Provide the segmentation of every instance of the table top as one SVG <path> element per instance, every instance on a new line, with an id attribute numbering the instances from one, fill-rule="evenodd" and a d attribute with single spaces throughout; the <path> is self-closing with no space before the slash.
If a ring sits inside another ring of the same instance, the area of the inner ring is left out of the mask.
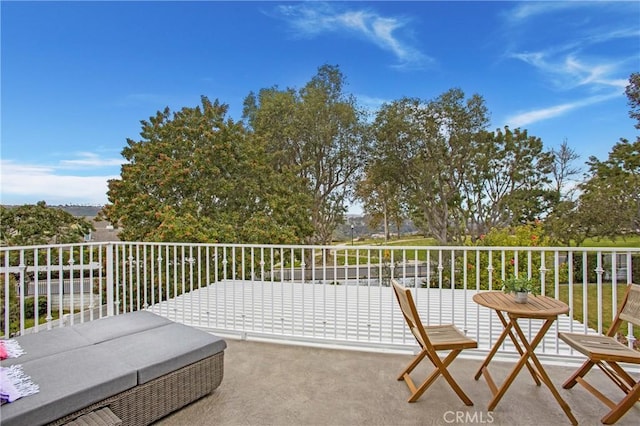
<path id="1" fill-rule="evenodd" d="M 508 313 L 516 317 L 544 319 L 555 317 L 561 314 L 566 314 L 570 311 L 567 304 L 559 300 L 542 295 L 534 296 L 530 294 L 527 303 L 515 303 L 515 296 L 511 293 L 505 293 L 502 291 L 488 291 L 478 293 L 473 296 L 473 300 L 480 305 L 492 309 Z"/>

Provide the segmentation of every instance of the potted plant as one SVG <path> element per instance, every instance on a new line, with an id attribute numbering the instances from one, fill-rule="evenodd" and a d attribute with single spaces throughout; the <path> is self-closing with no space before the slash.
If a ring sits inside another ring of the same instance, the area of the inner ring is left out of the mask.
<path id="1" fill-rule="evenodd" d="M 535 284 L 534 281 L 524 276 L 520 277 L 513 275 L 502 281 L 502 288 L 505 293 L 513 292 L 515 295 L 515 299 L 517 303 L 527 303 L 528 293 L 535 295 L 539 294 L 539 290 L 538 285 Z"/>

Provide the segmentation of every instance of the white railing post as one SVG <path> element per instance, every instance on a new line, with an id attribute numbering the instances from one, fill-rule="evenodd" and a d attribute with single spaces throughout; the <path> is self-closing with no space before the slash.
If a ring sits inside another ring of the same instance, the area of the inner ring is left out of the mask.
<path id="1" fill-rule="evenodd" d="M 114 316 L 115 314 L 114 307 L 115 297 L 114 262 L 114 245 L 111 243 L 106 243 L 106 294 L 107 316 Z"/>
<path id="2" fill-rule="evenodd" d="M 18 290 L 19 288 L 19 326 L 20 334 L 24 334 L 25 326 L 25 297 L 26 289 L 25 276 L 26 266 L 25 261 L 24 250 L 20 250 L 19 277 Z"/>
<path id="3" fill-rule="evenodd" d="M 11 337 L 10 334 L 10 284 L 10 275 L 5 272 L 4 275 L 4 302 L 0 302 L 3 303 L 4 319 L 3 317 L 4 325 L 4 330 L 0 330 L 0 335 L 5 338 Z M 9 269 L 9 252 L 4 253 L 4 269 L 5 271 Z"/>

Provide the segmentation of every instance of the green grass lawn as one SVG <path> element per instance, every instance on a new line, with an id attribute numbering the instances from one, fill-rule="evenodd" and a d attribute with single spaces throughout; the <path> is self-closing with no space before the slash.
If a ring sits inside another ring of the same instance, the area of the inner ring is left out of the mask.
<path id="1" fill-rule="evenodd" d="M 399 249 L 380 252 L 379 250 L 372 249 L 369 257 L 366 250 L 358 250 L 359 246 L 409 247 L 423 248 L 437 246 L 437 241 L 432 238 L 427 238 L 420 236 L 408 236 L 385 242 L 381 240 L 360 240 L 353 245 L 340 243 L 336 259 L 339 266 L 344 266 L 347 261 L 349 265 L 373 263 L 378 264 L 381 258 L 385 258 L 388 263 L 393 256 L 394 262 L 411 261 L 419 261 L 426 262 L 428 253 L 424 250 L 415 251 L 410 249 L 404 250 Z M 611 247 L 615 248 L 640 247 L 640 236 L 628 236 L 624 238 L 621 237 L 614 240 L 610 239 L 587 239 L 581 247 Z M 431 257 L 432 261 L 437 254 L 432 253 Z M 548 253 L 548 258 L 552 259 L 552 254 Z M 483 248 L 481 245 L 476 248 Z M 329 261 L 333 261 L 333 257 Z"/>
<path id="2" fill-rule="evenodd" d="M 412 236 L 404 236 L 396 237 L 387 242 L 380 239 L 360 239 L 354 244 L 359 245 L 370 245 L 393 246 L 437 246 L 438 244 L 434 238 L 428 238 L 421 236 L 410 235 Z M 590 238 L 586 239 L 579 247 L 631 247 L 633 248 L 640 247 L 640 235 L 631 235 L 629 236 L 620 236 L 615 239 L 605 238 L 597 238 L 599 239 Z M 338 244 L 344 244 L 343 241 Z"/>
<path id="3" fill-rule="evenodd" d="M 35 326 L 35 322 L 34 318 L 26 318 L 25 321 L 25 329 L 27 329 Z M 52 318 L 52 321 L 55 320 L 59 319 L 60 317 L 59 311 L 55 310 L 56 311 L 52 310 L 51 314 Z M 40 320 L 38 322 L 40 326 L 41 325 L 46 323 L 46 314 L 42 315 L 39 315 L 38 319 Z M 69 312 L 65 312 L 63 313 L 67 313 Z"/>
<path id="4" fill-rule="evenodd" d="M 612 291 L 613 287 L 609 284 L 602 284 L 602 330 L 605 334 L 610 326 L 613 318 L 623 299 L 626 289 L 626 284 L 617 284 L 617 297 L 616 312 L 612 306 Z M 598 329 L 598 297 L 596 284 L 587 284 L 587 307 L 588 317 L 587 322 L 589 327 L 596 330 Z M 573 318 L 584 323 L 583 306 L 583 284 L 573 284 L 573 303 L 572 310 Z M 569 285 L 559 285 L 559 299 L 569 304 Z M 635 326 L 634 333 L 636 339 L 640 339 L 640 329 Z M 546 295 L 553 297 L 553 288 L 547 288 Z M 621 330 L 626 335 L 626 321 Z"/>
<path id="5" fill-rule="evenodd" d="M 584 247 L 631 247 L 633 248 L 640 247 L 640 236 L 636 235 L 631 236 L 622 236 L 614 240 L 608 239 L 596 239 L 590 238 L 585 240 L 581 246 Z"/>
<path id="6" fill-rule="evenodd" d="M 357 248 L 357 245 L 392 246 L 434 246 L 438 245 L 437 241 L 433 238 L 427 238 L 417 235 L 408 235 L 406 236 L 394 237 L 388 241 L 379 238 L 377 239 L 372 239 L 360 238 L 354 243 Z M 346 243 L 350 245 L 350 241 L 340 242 L 338 244 L 342 245 Z"/>
<path id="7" fill-rule="evenodd" d="M 10 321 L 10 333 L 14 333 L 19 331 L 19 319 Z M 29 329 L 35 326 L 35 319 L 32 317 L 25 318 L 24 327 L 25 329 Z M 52 321 L 56 320 L 60 318 L 60 313 L 56 308 L 51 310 Z M 46 313 L 38 315 L 38 324 L 43 326 L 46 322 Z M 63 311 L 63 314 L 69 313 L 69 311 Z"/>

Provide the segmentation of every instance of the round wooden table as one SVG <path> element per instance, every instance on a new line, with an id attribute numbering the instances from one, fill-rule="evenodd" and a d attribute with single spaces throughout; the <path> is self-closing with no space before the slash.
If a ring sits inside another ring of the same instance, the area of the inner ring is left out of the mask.
<path id="1" fill-rule="evenodd" d="M 504 312 L 521 318 L 546 319 L 551 317 L 555 319 L 559 315 L 569 313 L 569 308 L 567 304 L 559 300 L 549 297 L 540 295 L 538 296 L 529 295 L 527 303 L 515 303 L 515 295 L 501 291 L 486 291 L 474 295 L 473 300 L 480 305 L 500 312 Z"/>
<path id="2" fill-rule="evenodd" d="M 475 375 L 475 381 L 483 374 L 493 395 L 493 399 L 489 403 L 488 410 L 493 411 L 522 368 L 526 365 L 538 387 L 543 382 L 549 389 L 571 422 L 576 426 L 577 422 L 568 405 L 562 398 L 548 376 L 534 351 L 558 316 L 569 312 L 569 306 L 562 301 L 546 296 L 533 296 L 529 295 L 527 303 L 516 303 L 514 295 L 500 291 L 488 291 L 478 293 L 473 296 L 474 302 L 495 311 L 505 328 Z M 510 337 L 521 356 L 518 362 L 499 389 L 490 374 L 488 368 L 489 363 L 507 336 Z M 520 318 L 540 320 L 544 321 L 542 327 L 530 342 L 518 323 Z"/>

